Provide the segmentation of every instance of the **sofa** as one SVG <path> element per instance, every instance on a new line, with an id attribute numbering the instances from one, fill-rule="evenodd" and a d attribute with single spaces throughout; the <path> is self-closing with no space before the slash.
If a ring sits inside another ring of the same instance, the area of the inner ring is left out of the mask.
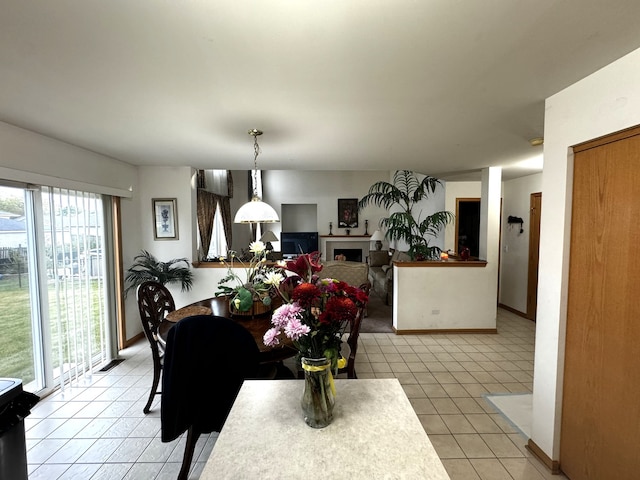
<path id="1" fill-rule="evenodd" d="M 406 252 L 394 251 L 391 253 L 387 250 L 370 250 L 367 258 L 367 262 L 369 266 L 368 278 L 373 290 L 383 298 L 385 304 L 388 305 L 392 303 L 393 295 L 393 261 L 409 261 L 410 257 Z"/>

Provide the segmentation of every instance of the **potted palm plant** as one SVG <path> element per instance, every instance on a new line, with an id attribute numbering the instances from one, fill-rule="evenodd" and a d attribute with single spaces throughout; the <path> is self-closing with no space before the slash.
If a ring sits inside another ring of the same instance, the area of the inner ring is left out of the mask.
<path id="1" fill-rule="evenodd" d="M 423 218 L 418 213 L 418 218 L 414 217 L 414 209 L 417 203 L 428 198 L 442 183 L 436 177 L 426 176 L 420 181 L 415 173 L 407 170 L 402 170 L 394 172 L 393 183 L 380 181 L 373 184 L 366 195 L 358 202 L 358 209 L 361 210 L 370 204 L 389 210 L 395 206 L 400 208 L 380 220 L 380 226 L 386 231 L 385 236 L 388 240 L 400 240 L 405 242 L 409 247 L 408 253 L 412 260 L 421 260 L 438 259 L 441 251 L 439 247 L 430 245 L 430 239 L 436 238 L 439 232 L 456 218 L 453 213 L 446 211 L 436 212 Z"/>
<path id="2" fill-rule="evenodd" d="M 164 285 L 166 284 L 179 283 L 183 292 L 191 289 L 193 281 L 193 275 L 186 258 L 172 259 L 166 262 L 159 261 L 155 256 L 143 249 L 141 253 L 134 257 L 134 262 L 127 270 L 125 281 L 128 285 L 124 292 L 126 296 L 130 290 L 134 290 L 142 283 L 148 281 L 155 281 Z"/>

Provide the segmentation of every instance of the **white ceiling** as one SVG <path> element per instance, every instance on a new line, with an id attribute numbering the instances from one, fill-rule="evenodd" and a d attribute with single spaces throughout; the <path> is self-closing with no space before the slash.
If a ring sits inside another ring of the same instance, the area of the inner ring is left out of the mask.
<path id="1" fill-rule="evenodd" d="M 250 169 L 253 163 L 253 138 L 246 134 L 249 128 L 261 128 L 259 167 L 265 169 L 332 170 L 375 170 L 408 169 L 452 179 L 450 172 L 473 172 L 490 165 L 509 165 L 541 155 L 542 147 L 531 148 L 529 139 L 543 135 L 544 99 L 639 47 L 640 2 L 636 0 L 285 0 L 222 1 L 204 0 L 0 0 L 0 120 L 136 165 L 187 165 L 199 168 Z M 507 177 L 536 172 L 509 168 Z"/>

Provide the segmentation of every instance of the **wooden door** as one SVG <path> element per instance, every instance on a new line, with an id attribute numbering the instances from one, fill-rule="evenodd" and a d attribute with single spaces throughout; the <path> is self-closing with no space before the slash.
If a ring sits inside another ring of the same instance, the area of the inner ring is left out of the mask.
<path id="1" fill-rule="evenodd" d="M 530 220 L 528 270 L 527 297 L 527 306 L 526 317 L 531 320 L 536 320 L 537 301 L 538 273 L 539 253 L 540 227 L 542 193 L 533 193 L 530 197 Z"/>
<path id="2" fill-rule="evenodd" d="M 573 201 L 563 402 L 561 430 L 560 467 L 571 480 L 638 479 L 640 474 L 640 270 L 637 253 L 640 240 L 640 127 L 575 147 Z"/>

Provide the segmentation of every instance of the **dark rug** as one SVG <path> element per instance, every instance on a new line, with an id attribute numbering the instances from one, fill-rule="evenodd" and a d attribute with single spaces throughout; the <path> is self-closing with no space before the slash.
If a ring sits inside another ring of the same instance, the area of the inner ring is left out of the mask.
<path id="1" fill-rule="evenodd" d="M 368 307 L 368 315 L 363 319 L 360 332 L 363 333 L 393 333 L 392 322 L 392 305 L 385 305 L 382 299 L 374 290 L 370 292 Z"/>

